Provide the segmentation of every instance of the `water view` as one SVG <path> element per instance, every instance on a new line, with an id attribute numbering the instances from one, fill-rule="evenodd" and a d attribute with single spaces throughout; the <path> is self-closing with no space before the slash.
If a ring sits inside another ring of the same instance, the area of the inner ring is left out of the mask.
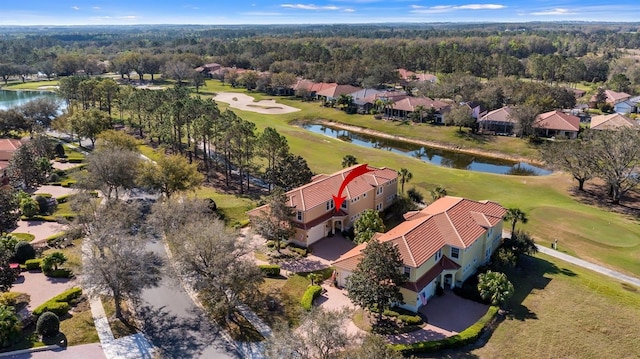
<path id="1" fill-rule="evenodd" d="M 355 133 L 348 131 L 315 124 L 308 124 L 301 126 L 312 132 L 325 135 L 365 147 L 380 149 L 403 155 L 414 157 L 433 164 L 453 168 L 481 172 L 499 174 L 531 176 L 547 175 L 553 172 L 524 162 L 517 162 L 451 151 L 399 141 L 392 140 Z"/>
<path id="2" fill-rule="evenodd" d="M 0 90 L 0 110 L 5 110 L 9 108 L 22 105 L 28 102 L 37 98 L 44 97 L 56 98 L 56 96 L 53 92 L 43 91 L 14 91 Z"/>

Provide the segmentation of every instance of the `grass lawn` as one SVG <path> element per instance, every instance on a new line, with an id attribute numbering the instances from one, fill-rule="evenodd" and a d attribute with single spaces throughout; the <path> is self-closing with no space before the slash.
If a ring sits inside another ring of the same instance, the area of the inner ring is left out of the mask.
<path id="1" fill-rule="evenodd" d="M 222 193 L 211 187 L 207 187 L 203 186 L 195 191 L 196 198 L 212 198 L 216 203 L 218 212 L 222 214 L 227 225 L 241 224 L 249 219 L 245 212 L 257 206 L 256 205 L 255 201 L 247 197 L 234 194 L 228 194 Z"/>
<path id="2" fill-rule="evenodd" d="M 456 353 L 463 357 L 500 358 L 528 357 L 533 358 L 625 358 L 640 357 L 640 347 L 637 341 L 640 335 L 640 289 L 626 285 L 593 272 L 558 261 L 543 255 L 526 260 L 523 272 L 511 274 L 511 280 L 515 283 L 516 292 L 511 302 L 512 312 L 497 328 L 486 345 L 469 353 Z"/>
<path id="3" fill-rule="evenodd" d="M 56 338 L 48 339 L 45 343 L 41 341 L 39 336 L 35 331 L 35 323 L 23 329 L 21 340 L 17 343 L 10 347 L 0 349 L 0 352 L 6 352 L 24 349 L 34 348 L 56 343 L 65 340 L 69 346 L 99 342 L 99 338 L 95 326 L 88 301 L 86 298 L 81 301 L 66 315 L 60 318 L 60 334 Z"/>
<path id="4" fill-rule="evenodd" d="M 52 248 L 48 249 L 43 252 L 43 257 L 51 253 L 56 252 L 62 252 L 67 259 L 63 267 L 71 269 L 76 276 L 80 274 L 82 264 L 81 251 L 82 239 L 75 239 L 72 241 L 73 245 L 67 247 L 62 249 L 56 248 Z"/>
<path id="5" fill-rule="evenodd" d="M 113 299 L 106 296 L 102 296 L 101 298 L 107 319 L 108 320 L 115 339 L 119 338 L 134 334 L 137 332 L 134 326 L 132 326 L 136 323 L 125 323 L 115 317 L 115 303 Z M 123 315 L 133 321 L 133 316 L 129 310 L 126 302 L 122 302 Z"/>
<path id="6" fill-rule="evenodd" d="M 322 118 L 338 121 L 341 117 L 357 118 L 357 115 L 347 115 L 340 111 L 321 107 L 318 103 L 306 103 L 295 100 L 276 98 L 280 102 L 303 109 L 302 112 L 273 116 L 233 109 L 240 117 L 255 122 L 260 131 L 269 125 L 287 137 L 292 152 L 304 157 L 314 173 L 331 173 L 341 169 L 341 161 L 344 155 L 352 154 L 362 163 L 399 169 L 405 167 L 413 174 L 413 178 L 405 187 L 415 187 L 428 199 L 430 190 L 437 185 L 443 185 L 449 194 L 479 200 L 489 199 L 500 203 L 506 207 L 518 207 L 530 216 L 529 223 L 522 228 L 532 233 L 538 242 L 547 246 L 557 238 L 560 248 L 572 254 L 633 275 L 640 275 L 640 227 L 636 218 L 607 211 L 592 205 L 583 204 L 572 197 L 568 190 L 576 185 L 568 175 L 558 173 L 547 176 L 531 177 L 499 175 L 447 168 L 423 162 L 417 159 L 391 153 L 384 150 L 367 148 L 309 132 L 296 126 L 291 126 L 289 122 L 298 118 Z M 221 87 L 214 81 L 208 81 L 209 88 L 217 91 Z M 395 123 L 386 123 L 385 126 L 404 127 Z M 373 118 L 367 120 L 365 115 L 359 121 L 374 122 Z M 448 127 L 436 127 L 442 132 Z M 520 139 L 496 137 L 516 141 Z M 241 89 L 232 89 L 238 92 L 246 92 Z M 225 91 L 231 87 L 224 85 Z M 451 126 L 450 131 L 457 130 Z M 411 129 L 415 126 L 405 126 Z"/>
<path id="7" fill-rule="evenodd" d="M 163 155 L 164 154 L 160 152 L 147 145 L 139 145 L 137 148 L 141 154 L 147 157 L 153 161 L 159 160 Z"/>
<path id="8" fill-rule="evenodd" d="M 16 82 L 5 87 L 2 89 L 9 90 L 41 90 L 40 87 L 47 86 L 58 86 L 58 80 L 44 80 L 42 81 L 36 81 L 21 83 L 23 82 Z M 55 89 L 51 88 L 45 90 L 49 91 L 53 91 Z"/>
<path id="9" fill-rule="evenodd" d="M 278 323 L 286 323 L 293 328 L 299 324 L 302 311 L 300 301 L 310 282 L 306 277 L 299 275 L 295 275 L 288 278 L 283 277 L 279 278 L 265 278 L 265 282 L 263 283 L 260 291 L 264 296 L 266 301 L 272 299 L 276 301 L 277 305 L 275 310 L 269 311 L 265 305 L 255 306 L 252 309 L 269 325 L 273 327 Z"/>

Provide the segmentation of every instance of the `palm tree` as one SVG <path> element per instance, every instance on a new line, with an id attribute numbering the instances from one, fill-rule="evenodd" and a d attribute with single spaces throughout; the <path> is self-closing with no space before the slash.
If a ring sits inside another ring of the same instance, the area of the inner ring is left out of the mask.
<path id="1" fill-rule="evenodd" d="M 433 201 L 435 201 L 447 195 L 447 191 L 446 190 L 443 186 L 439 185 L 438 184 L 435 188 L 430 191 L 431 196 Z"/>
<path id="2" fill-rule="evenodd" d="M 409 182 L 412 178 L 412 174 L 409 170 L 405 168 L 401 168 L 398 172 L 399 177 L 400 176 L 401 187 L 401 191 L 404 195 L 404 187 L 405 183 Z"/>
<path id="3" fill-rule="evenodd" d="M 515 231 L 516 223 L 520 222 L 525 225 L 528 221 L 528 218 L 527 218 L 525 213 L 518 208 L 509 208 L 503 218 L 503 220 L 512 222 L 511 223 L 511 231 L 512 235 Z"/>
<path id="4" fill-rule="evenodd" d="M 343 168 L 351 167 L 352 166 L 358 164 L 356 157 L 350 154 L 343 156 L 342 162 L 341 164 Z"/>
<path id="5" fill-rule="evenodd" d="M 483 299 L 489 299 L 492 305 L 500 306 L 502 308 L 514 294 L 514 288 L 512 284 L 504 273 L 488 271 L 478 276 L 478 291 Z"/>
<path id="6" fill-rule="evenodd" d="M 415 107 L 415 109 L 414 113 L 417 114 L 419 122 L 420 123 L 424 122 L 423 121 L 423 115 L 427 112 L 427 108 L 426 107 L 422 105 L 419 105 Z"/>

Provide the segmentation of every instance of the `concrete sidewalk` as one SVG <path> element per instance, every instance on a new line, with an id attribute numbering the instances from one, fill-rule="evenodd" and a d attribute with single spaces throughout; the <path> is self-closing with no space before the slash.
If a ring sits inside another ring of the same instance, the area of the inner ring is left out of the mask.
<path id="1" fill-rule="evenodd" d="M 640 287 L 640 279 L 635 277 L 630 276 L 614 270 L 586 261 L 540 245 L 536 245 L 539 252 L 562 260 L 573 264 L 605 275 L 617 280 Z"/>

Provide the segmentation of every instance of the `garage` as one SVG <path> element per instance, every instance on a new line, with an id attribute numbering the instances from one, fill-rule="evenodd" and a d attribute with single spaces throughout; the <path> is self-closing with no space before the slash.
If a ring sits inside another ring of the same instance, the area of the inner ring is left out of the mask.
<path id="1" fill-rule="evenodd" d="M 326 235 L 325 231 L 326 223 L 322 223 L 309 229 L 307 232 L 307 246 L 309 246 L 315 242 L 325 237 Z"/>

